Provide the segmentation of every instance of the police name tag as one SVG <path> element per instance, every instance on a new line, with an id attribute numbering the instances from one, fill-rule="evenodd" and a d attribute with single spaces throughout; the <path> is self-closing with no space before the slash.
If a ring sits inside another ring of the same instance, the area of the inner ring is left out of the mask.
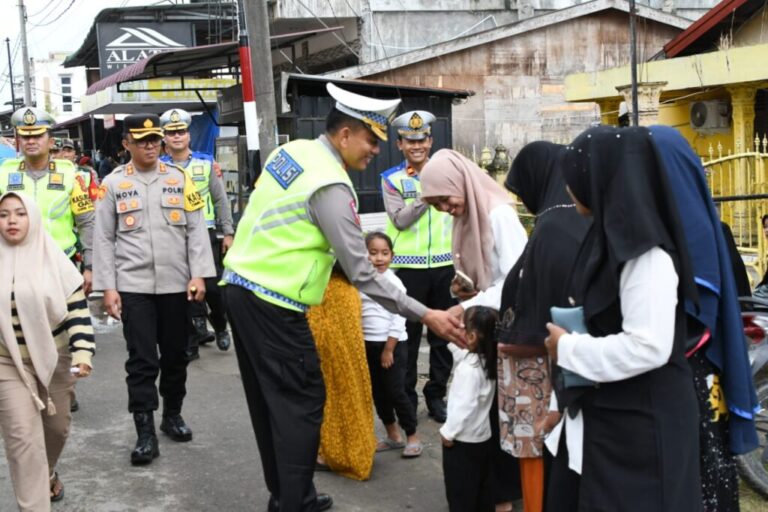
<path id="1" fill-rule="evenodd" d="M 417 191 L 415 180 L 411 178 L 401 179 L 401 183 L 403 191 L 403 198 L 407 199 L 414 198 L 418 197 L 418 189 Z"/>
<path id="2" fill-rule="evenodd" d="M 65 186 L 63 182 L 63 175 L 60 173 L 51 172 L 53 173 L 49 173 L 49 179 L 47 187 L 50 190 L 65 190 Z"/>
<path id="3" fill-rule="evenodd" d="M 9 191 L 18 190 L 24 190 L 23 177 L 22 173 L 18 172 L 13 172 L 9 174 L 7 190 Z"/>
<path id="4" fill-rule="evenodd" d="M 280 150 L 276 156 L 265 166 L 266 171 L 278 182 L 283 189 L 287 189 L 304 171 L 302 167 L 294 160 L 290 156 L 286 151 Z"/>

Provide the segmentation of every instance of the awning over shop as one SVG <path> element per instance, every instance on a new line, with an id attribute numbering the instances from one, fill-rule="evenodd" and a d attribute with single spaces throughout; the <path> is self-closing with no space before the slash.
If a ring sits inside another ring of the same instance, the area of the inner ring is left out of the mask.
<path id="1" fill-rule="evenodd" d="M 236 74 L 239 67 L 238 42 L 229 42 L 218 44 L 201 46 L 157 53 L 92 84 L 87 90 L 85 95 L 91 95 L 125 82 L 151 78 L 196 76 L 226 73 L 231 75 Z M 181 83 L 182 87 L 187 84 Z"/>

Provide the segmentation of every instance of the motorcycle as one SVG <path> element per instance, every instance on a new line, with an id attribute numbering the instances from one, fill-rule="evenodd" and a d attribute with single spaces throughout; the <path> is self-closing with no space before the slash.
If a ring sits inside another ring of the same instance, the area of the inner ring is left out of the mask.
<path id="1" fill-rule="evenodd" d="M 764 497 L 768 498 L 768 301 L 759 298 L 747 297 L 739 298 L 752 376 L 754 380 L 758 401 L 762 409 L 755 416 L 755 423 L 760 442 L 760 447 L 751 452 L 737 457 L 737 465 L 741 476 L 753 489 Z"/>

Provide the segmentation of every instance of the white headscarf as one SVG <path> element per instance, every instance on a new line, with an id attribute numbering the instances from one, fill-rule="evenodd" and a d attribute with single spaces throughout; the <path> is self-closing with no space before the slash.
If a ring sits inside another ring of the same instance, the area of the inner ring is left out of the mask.
<path id="1" fill-rule="evenodd" d="M 47 390 L 58 361 L 58 353 L 52 333 L 64 320 L 67 314 L 67 299 L 83 284 L 83 278 L 73 264 L 44 229 L 40 210 L 31 198 L 17 193 L 6 193 L 0 197 L 0 203 L 9 196 L 17 197 L 24 205 L 29 221 L 29 230 L 25 238 L 18 245 L 10 245 L 0 235 L 0 341 L 7 349 L 16 367 L 40 409 L 45 409 L 46 403 L 37 395 L 37 387 L 27 378 L 11 319 L 11 293 L 15 298 L 16 309 L 32 364 L 40 384 Z"/>

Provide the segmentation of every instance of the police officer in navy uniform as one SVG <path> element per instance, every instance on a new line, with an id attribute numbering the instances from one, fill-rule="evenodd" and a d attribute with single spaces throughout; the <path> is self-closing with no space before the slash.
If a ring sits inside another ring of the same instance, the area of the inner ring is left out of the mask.
<path id="1" fill-rule="evenodd" d="M 315 140 L 295 140 L 276 149 L 268 158 L 239 224 L 233 245 L 225 257 L 224 288 L 240 371 L 261 458 L 265 480 L 271 495 L 268 510 L 286 512 L 313 511 L 329 509 L 333 501 L 326 495 L 318 495 L 312 481 L 318 451 L 325 393 L 316 347 L 304 313 L 309 305 L 320 304 L 336 259 L 353 285 L 389 310 L 423 322 L 450 339 L 461 339 L 458 320 L 441 311 L 431 310 L 391 285 L 370 263 L 357 212 L 356 196 L 348 172 L 363 171 L 379 151 L 379 140 L 387 140 L 387 126 L 400 101 L 367 98 L 328 84 L 327 89 L 335 101 L 326 121 L 326 133 Z"/>
<path id="2" fill-rule="evenodd" d="M 138 114 L 126 117 L 124 123 L 123 146 L 131 153 L 131 160 L 105 178 L 98 193 L 94 250 L 94 282 L 96 289 L 104 291 L 104 306 L 111 316 L 122 320 L 128 352 L 126 367 L 129 400 L 128 407 L 133 416 L 138 438 L 131 456 L 132 464 L 147 464 L 160 454 L 154 426 L 154 412 L 159 406 L 157 379 L 159 373 L 159 392 L 163 399 L 163 414 L 160 430 L 179 443 L 192 440 L 192 432 L 180 414 L 186 392 L 187 362 L 185 355 L 188 333 L 187 311 L 189 301 L 203 301 L 206 289 L 204 279 L 216 275 L 203 213 L 204 203 L 183 170 L 171 164 L 159 162 L 160 146 L 163 134 L 158 116 L 151 114 Z"/>
<path id="3" fill-rule="evenodd" d="M 228 350 L 230 344 L 225 307 L 217 281 L 221 278 L 223 267 L 221 261 L 223 256 L 232 244 L 234 232 L 231 210 L 220 168 L 210 154 L 191 150 L 190 128 L 192 120 L 189 113 L 181 109 L 171 109 L 162 114 L 160 118 L 167 154 L 161 157 L 161 161 L 170 162 L 184 169 L 196 186 L 205 204 L 204 213 L 218 276 L 206 280 L 206 301 L 210 309 L 209 317 L 214 330 L 217 347 L 223 351 Z M 198 359 L 198 343 L 211 341 L 208 334 L 206 323 L 207 310 L 204 303 L 192 303 L 190 307 L 191 311 L 193 332 L 187 354 L 190 359 Z M 217 233 L 217 224 L 221 229 L 224 238 L 219 239 Z"/>
<path id="4" fill-rule="evenodd" d="M 453 220 L 448 213 L 442 212 L 422 201 L 419 174 L 429 158 L 433 141 L 431 129 L 436 117 L 430 112 L 419 110 L 403 113 L 391 123 L 397 134 L 397 146 L 405 157 L 404 161 L 381 174 L 384 204 L 388 217 L 386 232 L 393 241 L 394 258 L 391 266 L 402 281 L 409 295 L 433 308 L 448 309 L 456 303 L 450 293 L 451 282 L 455 273 L 452 261 L 451 244 Z M 445 422 L 447 412 L 444 400 L 453 363 L 453 359 L 446 342 L 430 330 L 426 336 L 430 347 L 429 364 L 429 380 L 422 389 L 429 414 L 438 422 Z M 415 410 L 418 402 L 416 390 L 417 378 L 417 363 L 423 327 L 419 321 L 409 321 L 406 326 L 408 337 L 408 361 L 406 373 L 406 390 Z"/>

